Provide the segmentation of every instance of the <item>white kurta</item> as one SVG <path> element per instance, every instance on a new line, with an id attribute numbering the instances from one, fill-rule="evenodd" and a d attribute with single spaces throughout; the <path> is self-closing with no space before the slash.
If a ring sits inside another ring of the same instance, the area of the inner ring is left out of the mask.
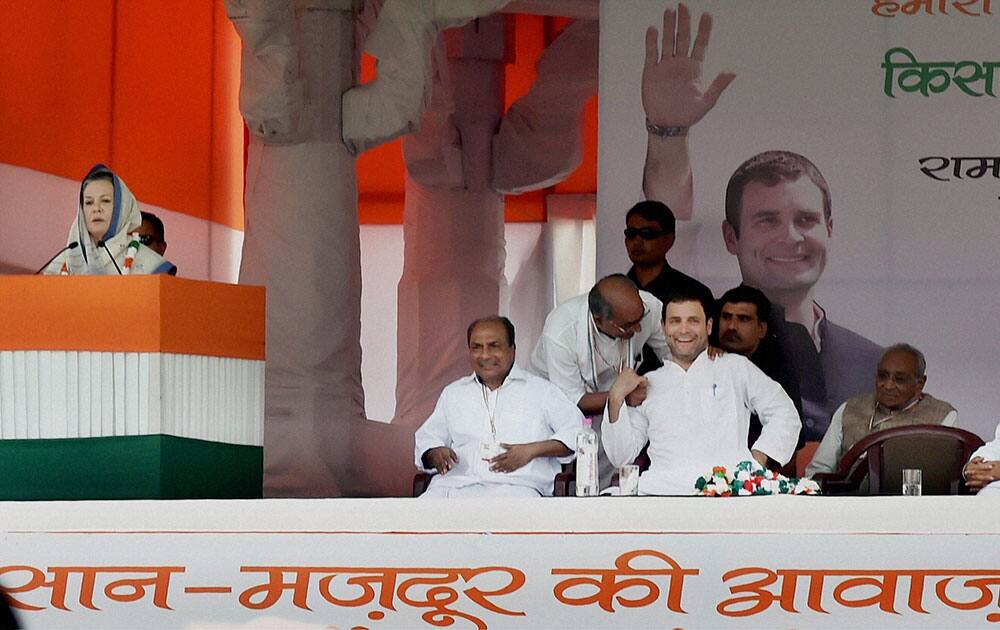
<path id="1" fill-rule="evenodd" d="M 494 438 L 483 387 L 473 373 L 448 385 L 442 392 L 433 412 L 415 434 L 415 465 L 427 472 L 423 465 L 422 456 L 429 449 L 448 445 L 457 455 L 459 460 L 453 469 L 432 479 L 431 488 L 442 486 L 457 488 L 477 484 L 509 484 L 531 487 L 544 496 L 552 496 L 554 476 L 560 471 L 560 464 L 572 461 L 575 456 L 576 438 L 582 427 L 583 417 L 576 405 L 551 383 L 514 366 L 489 405 L 494 408 L 493 423 L 496 433 Z M 544 457 L 536 458 L 520 469 L 509 473 L 492 472 L 480 452 L 481 443 L 495 440 L 502 443 L 517 444 L 556 439 L 575 452 L 562 458 Z"/>
<path id="2" fill-rule="evenodd" d="M 623 405 L 617 422 L 609 423 L 605 408 L 603 437 L 605 450 L 612 463 L 617 466 L 632 462 L 648 440 L 651 466 L 639 479 L 640 494 L 694 494 L 696 478 L 710 474 L 713 466 L 723 465 L 731 472 L 739 462 L 753 459 L 747 444 L 750 415 L 756 411 L 764 428 L 753 447 L 782 464 L 787 463 L 794 452 L 801 425 L 794 405 L 781 386 L 741 355 L 727 354 L 711 361 L 704 351 L 686 371 L 672 361 L 647 376 L 649 382 L 648 395 L 643 404 L 635 408 Z"/>
<path id="3" fill-rule="evenodd" d="M 670 355 L 661 327 L 662 303 L 649 292 L 639 291 L 647 312 L 641 321 L 641 330 L 623 343 L 601 334 L 593 335 L 596 347 L 591 339 L 591 319 L 587 294 L 574 297 L 561 304 L 547 316 L 541 336 L 531 356 L 530 371 L 556 384 L 574 404 L 587 393 L 607 391 L 616 378 L 619 366 L 634 367 L 641 357 L 643 345 L 648 343 L 662 361 L 668 361 Z"/>
<path id="4" fill-rule="evenodd" d="M 996 431 L 995 439 L 987 443 L 975 451 L 970 458 L 981 457 L 987 461 L 1000 461 L 1000 424 L 998 424 Z M 978 496 L 988 496 L 1000 498 L 1000 479 L 990 483 L 980 490 Z"/>

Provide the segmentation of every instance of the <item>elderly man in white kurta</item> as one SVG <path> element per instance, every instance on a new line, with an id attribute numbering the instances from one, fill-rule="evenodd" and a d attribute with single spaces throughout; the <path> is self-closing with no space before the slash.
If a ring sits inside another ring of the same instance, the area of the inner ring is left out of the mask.
<path id="1" fill-rule="evenodd" d="M 587 415 L 594 417 L 593 429 L 601 435 L 601 415 L 607 399 L 607 392 L 621 370 L 637 368 L 643 354 L 643 346 L 648 344 L 662 362 L 670 355 L 660 327 L 662 304 L 655 296 L 637 288 L 633 282 L 622 274 L 613 274 L 598 281 L 588 294 L 571 298 L 557 307 L 546 319 L 542 334 L 531 356 L 530 369 L 536 374 L 552 382 Z M 602 451 L 599 460 L 600 483 L 603 488 L 610 482 L 613 468 Z M 638 405 L 645 396 L 645 389 L 639 388 L 628 396 L 628 405 Z"/>
<path id="2" fill-rule="evenodd" d="M 713 466 L 721 465 L 732 471 L 739 462 L 754 458 L 763 468 L 769 457 L 783 465 L 788 462 L 794 452 L 801 425 L 794 405 L 781 386 L 741 355 L 727 354 L 710 360 L 706 352 L 712 321 L 706 314 L 708 306 L 696 295 L 683 292 L 671 297 L 666 306 L 663 328 L 672 357 L 664 366 L 642 378 L 631 370 L 623 370 L 609 391 L 604 424 L 604 447 L 610 461 L 617 467 L 631 462 L 649 440 L 650 467 L 639 479 L 640 494 L 689 495 L 694 493 L 697 477 L 710 474 Z M 750 450 L 747 444 L 750 416 L 755 411 L 763 426 L 761 435 Z M 632 409 L 625 404 L 626 395 L 645 384 L 648 394 L 641 405 Z"/>
<path id="3" fill-rule="evenodd" d="M 669 355 L 660 325 L 662 304 L 654 295 L 638 289 L 625 275 L 615 274 L 601 279 L 587 294 L 574 297 L 561 304 L 547 316 L 541 336 L 531 356 L 530 367 L 533 372 L 557 385 L 587 415 L 600 415 L 605 405 L 608 390 L 621 369 L 638 367 L 644 345 L 648 344 L 663 362 Z"/>
<path id="4" fill-rule="evenodd" d="M 474 373 L 449 384 L 443 391 L 433 412 L 415 434 L 415 463 L 420 470 L 438 472 L 423 497 L 527 497 L 552 496 L 554 478 L 563 463 L 573 461 L 576 438 L 582 427 L 583 416 L 576 406 L 554 385 L 515 366 L 514 327 L 506 317 L 492 317 L 473 322 L 467 333 L 470 360 Z"/>

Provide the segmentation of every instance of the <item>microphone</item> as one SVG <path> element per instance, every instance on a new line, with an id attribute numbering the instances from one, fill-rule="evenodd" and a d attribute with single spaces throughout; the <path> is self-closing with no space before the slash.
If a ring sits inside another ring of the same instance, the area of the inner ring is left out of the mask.
<path id="1" fill-rule="evenodd" d="M 115 267 L 119 275 L 123 275 L 121 270 L 106 244 L 104 240 L 100 240 L 97 242 L 97 246 L 103 248 L 107 252 Z"/>
<path id="2" fill-rule="evenodd" d="M 75 241 L 70 243 L 66 246 L 60 250 L 53 256 L 32 275 L 37 275 L 41 273 L 50 264 L 59 256 L 63 253 L 69 250 L 75 249 L 79 246 L 79 242 Z"/>

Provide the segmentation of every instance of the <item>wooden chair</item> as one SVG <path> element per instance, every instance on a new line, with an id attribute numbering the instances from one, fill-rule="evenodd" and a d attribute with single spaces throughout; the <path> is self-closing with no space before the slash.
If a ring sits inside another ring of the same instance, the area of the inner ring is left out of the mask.
<path id="1" fill-rule="evenodd" d="M 415 498 L 421 496 L 427 489 L 431 480 L 435 473 L 418 472 L 414 475 L 412 487 L 412 496 Z"/>
<path id="2" fill-rule="evenodd" d="M 972 452 L 985 443 L 979 436 L 963 429 L 938 425 L 911 425 L 892 428 L 870 434 L 854 445 L 842 458 L 835 472 L 818 474 L 813 478 L 820 484 L 824 494 L 859 494 L 876 495 L 901 494 L 903 468 L 922 469 L 922 494 L 969 494 L 963 482 L 962 471 Z"/>

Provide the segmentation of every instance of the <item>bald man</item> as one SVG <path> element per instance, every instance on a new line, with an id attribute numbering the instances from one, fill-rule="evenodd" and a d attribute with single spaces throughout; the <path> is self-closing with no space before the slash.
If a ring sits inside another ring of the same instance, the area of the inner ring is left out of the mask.
<path id="1" fill-rule="evenodd" d="M 629 278 L 622 274 L 614 274 L 601 279 L 588 293 L 567 300 L 548 315 L 540 338 L 531 355 L 530 370 L 553 383 L 575 402 L 584 414 L 593 417 L 593 429 L 600 434 L 600 425 L 609 390 L 619 373 L 626 368 L 637 369 L 641 364 L 643 346 L 648 345 L 662 362 L 668 361 L 670 356 L 660 323 L 662 303 L 650 293 L 639 290 Z M 613 471 L 602 449 L 599 462 L 602 488 L 607 486 Z M 645 397 L 645 387 L 630 393 L 626 401 L 631 406 L 641 404 Z"/>

